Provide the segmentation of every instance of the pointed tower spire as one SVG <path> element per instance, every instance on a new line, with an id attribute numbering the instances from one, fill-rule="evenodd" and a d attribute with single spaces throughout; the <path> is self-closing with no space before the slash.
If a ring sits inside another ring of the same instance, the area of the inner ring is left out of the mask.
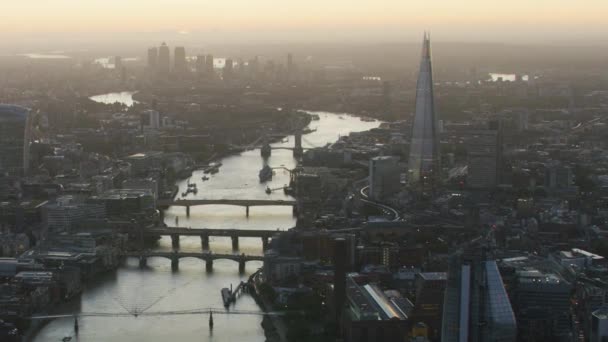
<path id="1" fill-rule="evenodd" d="M 412 184 L 434 184 L 438 178 L 440 170 L 438 137 L 437 126 L 437 121 L 434 104 L 434 98 L 430 44 L 430 34 L 425 31 L 423 38 L 422 53 L 416 89 L 416 97 L 414 121 L 412 127 L 412 138 L 410 146 L 410 152 L 408 168 L 410 177 L 409 178 Z"/>

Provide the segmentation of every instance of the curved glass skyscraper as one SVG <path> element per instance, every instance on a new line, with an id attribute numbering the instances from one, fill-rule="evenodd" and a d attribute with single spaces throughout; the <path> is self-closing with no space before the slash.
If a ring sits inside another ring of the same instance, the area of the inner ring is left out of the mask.
<path id="1" fill-rule="evenodd" d="M 6 105 L 0 104 L 0 172 L 7 172 L 14 175 L 20 175 L 27 171 L 29 160 L 29 142 L 30 138 L 29 125 L 29 116 L 30 110 L 26 108 L 12 105 Z"/>
<path id="2" fill-rule="evenodd" d="M 423 41 L 422 54 L 417 84 L 416 93 L 415 111 L 408 167 L 409 171 L 409 179 L 412 184 L 433 184 L 438 180 L 440 173 L 440 163 L 439 146 L 437 126 L 437 119 L 434 106 L 434 100 L 430 42 L 430 36 L 425 33 Z"/>

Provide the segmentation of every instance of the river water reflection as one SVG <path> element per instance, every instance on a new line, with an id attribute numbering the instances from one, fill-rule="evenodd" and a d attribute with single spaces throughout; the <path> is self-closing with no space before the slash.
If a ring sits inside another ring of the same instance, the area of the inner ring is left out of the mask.
<path id="1" fill-rule="evenodd" d="M 180 259 L 179 270 L 172 272 L 169 260 L 161 258 L 149 258 L 147 268 L 140 270 L 136 259 L 130 259 L 113 274 L 100 279 L 86 289 L 69 313 L 84 312 L 124 313 L 129 312 L 162 312 L 203 308 L 223 308 L 220 292 L 220 288 L 236 284 L 262 266 L 261 262 L 248 262 L 244 274 L 239 275 L 237 262 L 227 260 L 214 260 L 213 272 L 206 273 L 204 261 L 191 258 Z M 211 333 L 207 323 L 208 315 L 182 315 L 123 317 L 80 317 L 79 341 L 144 341 L 148 342 L 181 341 L 264 341 L 265 337 L 261 325 L 262 317 L 255 315 L 214 315 L 214 327 Z M 259 183 L 258 172 L 264 164 L 258 148 L 233 156 L 223 158 L 220 172 L 210 176 L 209 181 L 202 181 L 203 171 L 195 171 L 189 181 L 198 183 L 198 194 L 194 198 L 217 199 L 290 199 L 281 190 L 268 195 L 264 192 L 266 186 L 280 187 L 289 182 L 289 174 L 278 169 L 271 182 L 264 184 Z M 169 208 L 165 214 L 165 222 L 170 226 L 175 225 L 175 217 L 179 216 L 179 227 L 189 227 L 285 230 L 296 225 L 290 207 L 252 207 L 248 219 L 243 207 L 213 206 L 192 207 L 190 218 L 185 217 L 185 208 Z M 378 126 L 380 122 L 365 122 L 356 117 L 343 114 L 318 112 L 319 120 L 311 122 L 310 128 L 317 131 L 303 136 L 303 147 L 321 146 L 353 131 L 364 131 Z M 73 319 L 55 319 L 45 326 L 33 341 L 59 341 L 66 336 L 73 336 Z M 296 164 L 290 150 L 273 150 L 268 162 L 272 166 L 284 166 L 292 169 Z M 242 238 L 240 242 L 240 252 L 248 254 L 262 254 L 261 240 Z M 215 238 L 210 239 L 210 247 L 213 252 L 232 252 L 229 238 Z M 253 299 L 248 296 L 241 296 L 231 309 L 260 311 Z M 201 251 L 201 243 L 199 237 L 183 237 L 181 241 L 181 250 Z M 171 250 L 170 238 L 162 238 L 159 243 L 159 249 Z M 272 146 L 293 146 L 295 137 L 289 136 L 286 141 L 278 143 Z M 187 186 L 187 180 L 179 182 L 180 191 L 178 197 Z"/>

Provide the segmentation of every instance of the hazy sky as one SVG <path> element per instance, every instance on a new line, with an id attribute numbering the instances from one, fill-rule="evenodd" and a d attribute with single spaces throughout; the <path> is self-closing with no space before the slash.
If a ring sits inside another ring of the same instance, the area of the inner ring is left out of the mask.
<path id="1" fill-rule="evenodd" d="M 354 41 L 377 40 L 389 41 L 419 39 L 424 28 L 431 30 L 435 38 L 443 40 L 512 42 L 516 41 L 537 42 L 584 41 L 605 43 L 608 35 L 608 0 L 602 0 L 280 0 L 8 0 L 0 0 L 0 36 L 9 41 L 27 37 L 86 35 L 109 38 L 112 34 L 118 40 L 148 33 L 168 32 L 195 35 L 214 35 L 233 41 L 254 39 L 283 41 L 288 40 L 350 40 Z"/>

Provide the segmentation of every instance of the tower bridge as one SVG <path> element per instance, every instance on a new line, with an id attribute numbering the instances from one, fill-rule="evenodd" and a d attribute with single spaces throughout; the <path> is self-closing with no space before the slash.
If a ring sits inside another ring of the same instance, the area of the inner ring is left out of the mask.
<path id="1" fill-rule="evenodd" d="M 302 130 L 297 130 L 293 133 L 279 134 L 273 134 L 265 135 L 257 139 L 249 145 L 245 146 L 231 146 L 235 148 L 247 150 L 255 148 L 260 148 L 261 156 L 265 158 L 270 156 L 273 150 L 289 150 L 293 151 L 294 157 L 298 157 L 302 156 L 304 151 L 312 147 L 303 147 L 302 144 L 303 139 L 302 134 Z M 268 138 L 273 137 L 283 137 L 290 134 L 294 135 L 294 147 L 282 146 L 271 146 Z M 313 145 L 306 141 L 309 145 Z"/>

